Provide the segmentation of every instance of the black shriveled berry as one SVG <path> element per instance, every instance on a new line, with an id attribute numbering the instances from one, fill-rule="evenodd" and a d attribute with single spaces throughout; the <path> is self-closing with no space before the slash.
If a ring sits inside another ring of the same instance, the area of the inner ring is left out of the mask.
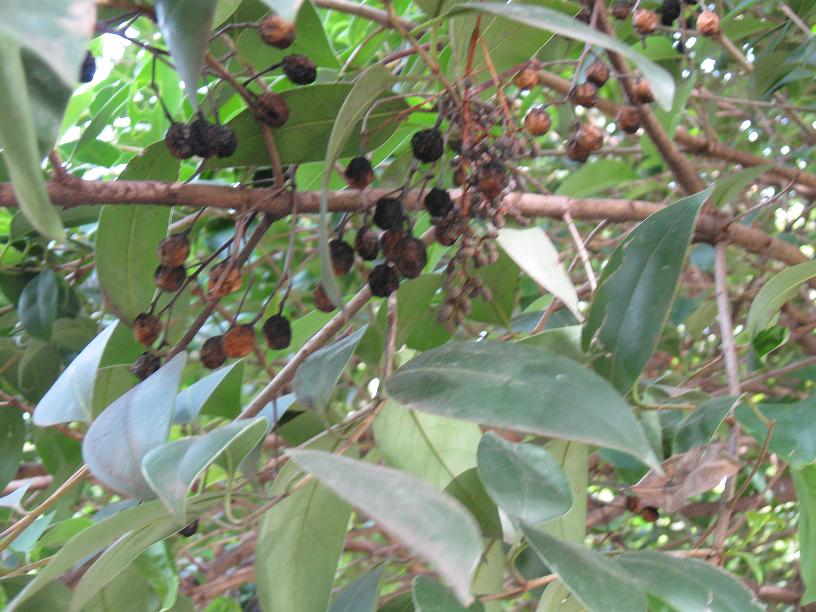
<path id="1" fill-rule="evenodd" d="M 254 349 L 256 340 L 255 333 L 252 325 L 248 324 L 234 325 L 223 335 L 222 344 L 224 353 L 227 357 L 234 358 L 238 358 L 246 356 Z"/>
<path id="2" fill-rule="evenodd" d="M 316 65 L 311 59 L 304 55 L 291 54 L 284 57 L 282 61 L 282 67 L 285 74 L 290 81 L 299 85 L 305 85 L 313 83 L 316 79 L 317 73 Z"/>
<path id="3" fill-rule="evenodd" d="M 424 208 L 434 217 L 439 217 L 444 218 L 453 210 L 453 202 L 447 190 L 441 189 L 434 187 L 429 191 L 424 200 Z"/>
<path id="4" fill-rule="evenodd" d="M 681 4 L 680 0 L 663 0 L 663 2 L 660 10 L 661 18 L 661 24 L 665 26 L 671 26 L 673 23 L 681 13 Z"/>
<path id="5" fill-rule="evenodd" d="M 258 31 L 260 36 L 265 43 L 280 49 L 288 48 L 294 42 L 295 36 L 295 27 L 293 23 L 288 21 L 277 15 L 272 15 L 264 19 L 259 26 Z"/>
<path id="6" fill-rule="evenodd" d="M 265 339 L 269 347 L 274 350 L 279 350 L 287 348 L 291 342 L 291 326 L 289 320 L 281 314 L 271 315 L 264 323 L 262 330 Z"/>
<path id="7" fill-rule="evenodd" d="M 184 124 L 173 122 L 167 130 L 164 140 L 165 145 L 172 156 L 178 159 L 188 159 L 194 155 L 194 153 L 190 139 L 190 127 Z"/>
<path id="8" fill-rule="evenodd" d="M 321 311 L 326 313 L 331 312 L 336 308 L 326 292 L 322 284 L 318 284 L 312 292 L 312 297 L 316 308 Z"/>
<path id="9" fill-rule="evenodd" d="M 151 346 L 158 338 L 161 332 L 161 322 L 157 316 L 147 313 L 141 313 L 134 319 L 133 331 L 135 340 L 145 346 Z"/>
<path id="10" fill-rule="evenodd" d="M 370 261 L 376 259 L 379 251 L 379 241 L 376 232 L 368 225 L 364 225 L 357 232 L 355 240 L 355 248 L 358 254 L 363 260 Z"/>
<path id="11" fill-rule="evenodd" d="M 372 166 L 369 160 L 364 156 L 359 156 L 351 159 L 346 168 L 344 174 L 350 187 L 357 189 L 363 189 L 372 183 L 374 179 L 374 175 Z"/>
<path id="12" fill-rule="evenodd" d="M 185 234 L 174 234 L 161 240 L 157 248 L 157 254 L 161 264 L 168 267 L 178 267 L 183 265 L 188 257 L 190 252 L 190 244 Z"/>
<path id="13" fill-rule="evenodd" d="M 158 370 L 161 365 L 161 361 L 158 356 L 149 352 L 143 352 L 131 366 L 130 369 L 131 373 L 141 380 L 143 381 Z"/>
<path id="14" fill-rule="evenodd" d="M 380 238 L 380 246 L 386 261 L 393 262 L 396 256 L 396 248 L 398 244 L 406 235 L 405 230 L 400 227 L 385 231 Z"/>
<path id="15" fill-rule="evenodd" d="M 217 152 L 216 133 L 216 128 L 200 116 L 189 125 L 189 138 L 190 144 L 195 155 L 204 158 L 212 157 Z"/>
<path id="16" fill-rule="evenodd" d="M 237 149 L 238 143 L 238 139 L 234 130 L 228 126 L 214 125 L 212 135 L 217 157 L 222 158 L 226 158 L 232 156 Z"/>
<path id="17" fill-rule="evenodd" d="M 379 264 L 372 269 L 368 278 L 368 285 L 373 295 L 379 297 L 386 297 L 398 289 L 399 285 L 399 278 L 397 273 L 391 265 L 387 264 Z"/>
<path id="18" fill-rule="evenodd" d="M 183 266 L 171 267 L 159 265 L 154 274 L 154 281 L 156 286 L 161 290 L 165 292 L 174 293 L 182 287 L 186 279 L 186 272 Z"/>
<path id="19" fill-rule="evenodd" d="M 258 97 L 253 106 L 253 110 L 257 119 L 263 123 L 271 127 L 276 128 L 282 127 L 287 121 L 289 117 L 289 108 L 282 96 L 273 92 L 268 92 Z"/>
<path id="20" fill-rule="evenodd" d="M 401 202 L 393 198 L 384 197 L 377 200 L 373 217 L 373 221 L 380 229 L 387 230 L 402 226 L 404 215 Z"/>
<path id="21" fill-rule="evenodd" d="M 209 369 L 215 369 L 221 367 L 227 359 L 223 347 L 223 336 L 219 335 L 209 338 L 204 342 L 200 351 L 200 358 L 203 365 Z"/>
<path id="22" fill-rule="evenodd" d="M 340 239 L 335 239 L 329 242 L 329 247 L 332 266 L 335 275 L 341 276 L 347 274 L 351 270 L 354 260 L 354 250 L 349 244 Z"/>
<path id="23" fill-rule="evenodd" d="M 181 535 L 186 538 L 190 537 L 196 533 L 198 529 L 199 523 L 198 517 L 177 532 Z"/>
<path id="24" fill-rule="evenodd" d="M 419 239 L 408 236 L 399 241 L 395 248 L 395 253 L 394 262 L 399 272 L 405 277 L 414 279 L 418 277 L 427 263 L 427 255 L 424 243 Z"/>
<path id="25" fill-rule="evenodd" d="M 96 69 L 96 62 L 94 56 L 89 52 L 87 52 L 83 60 L 81 67 L 79 79 L 81 83 L 87 83 L 92 81 L 94 77 Z"/>
<path id="26" fill-rule="evenodd" d="M 441 158 L 443 151 L 443 141 L 442 136 L 439 130 L 435 128 L 431 128 L 417 132 L 412 136 L 411 145 L 414 157 L 420 161 L 426 163 L 434 162 Z"/>

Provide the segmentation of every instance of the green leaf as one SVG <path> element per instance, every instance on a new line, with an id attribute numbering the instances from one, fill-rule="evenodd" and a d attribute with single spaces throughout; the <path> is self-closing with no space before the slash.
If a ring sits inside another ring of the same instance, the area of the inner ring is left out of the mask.
<path id="1" fill-rule="evenodd" d="M 674 556 L 653 551 L 641 551 L 621 554 L 616 560 L 642 587 L 645 591 L 674 610 L 682 611 L 703 610 L 712 612 L 755 611 L 764 609 L 755 598 L 735 577 L 712 565 L 699 560 Z"/>
<path id="2" fill-rule="evenodd" d="M 503 531 L 497 507 L 486 491 L 476 468 L 470 468 L 460 474 L 448 484 L 444 492 L 460 502 L 473 516 L 477 521 L 484 537 L 488 538 L 501 539 Z"/>
<path id="3" fill-rule="evenodd" d="M 394 469 L 381 467 L 325 452 L 306 450 L 288 450 L 287 454 L 299 465 L 310 472 L 324 484 L 348 502 L 352 503 L 376 521 L 396 539 L 427 561 L 451 586 L 460 602 L 467 604 L 472 600 L 470 585 L 482 552 L 481 536 L 477 524 L 468 512 L 456 501 L 414 477 Z"/>
<path id="4" fill-rule="evenodd" d="M 18 314 L 22 325 L 31 336 L 47 342 L 51 340 L 53 325 L 57 313 L 58 283 L 57 277 L 51 269 L 46 269 L 35 277 L 26 285 L 21 294 L 17 306 Z"/>
<path id="5" fill-rule="evenodd" d="M 110 488 L 127 496 L 139 499 L 150 499 L 156 496 L 141 471 L 142 460 L 149 451 L 162 445 L 166 441 L 172 419 L 176 394 L 185 361 L 185 353 L 180 353 L 152 375 L 115 401 L 93 421 L 83 440 L 83 457 L 92 474 Z"/>
<path id="6" fill-rule="evenodd" d="M 594 159 L 582 165 L 578 170 L 570 173 L 556 190 L 556 194 L 574 197 L 591 197 L 611 189 L 616 189 L 627 181 L 636 181 L 639 177 L 630 164 L 620 161 L 605 159 Z"/>
<path id="7" fill-rule="evenodd" d="M 512 327 L 512 314 L 517 300 L 519 287 L 519 269 L 513 261 L 504 251 L 500 249 L 498 261 L 480 268 L 476 272 L 485 286 L 490 290 L 493 299 L 488 303 L 480 296 L 472 300 L 472 311 L 468 317 L 472 320 L 501 325 L 508 329 Z"/>
<path id="8" fill-rule="evenodd" d="M 533 549 L 574 595 L 592 612 L 616 612 L 620 611 L 635 612 L 647 610 L 646 597 L 635 579 L 616 562 L 579 544 L 564 542 L 531 527 L 526 526 L 522 528 Z"/>
<path id="9" fill-rule="evenodd" d="M 693 411 L 684 418 L 675 431 L 673 442 L 673 454 L 684 453 L 693 447 L 708 444 L 713 437 L 716 431 L 727 415 L 740 400 L 735 397 L 718 397 L 703 402 Z"/>
<path id="10" fill-rule="evenodd" d="M 415 409 L 445 416 L 542 435 L 587 442 L 629 453 L 654 467 L 659 463 L 630 407 L 605 380 L 572 361 L 534 348 L 521 345 L 484 341 L 467 343 L 453 343 L 424 353 L 410 361 L 385 381 L 385 391 L 388 396 Z"/>
<path id="11" fill-rule="evenodd" d="M 321 411 L 326 409 L 333 394 L 336 384 L 347 365 L 366 329 L 365 325 L 352 334 L 311 354 L 297 370 L 293 383 L 293 390 L 299 401 L 307 406 Z"/>
<path id="12" fill-rule="evenodd" d="M 776 421 L 775 427 L 769 445 L 770 450 L 795 467 L 800 467 L 816 461 L 816 421 L 812 418 L 816 411 L 816 396 L 811 396 L 799 401 L 788 403 L 760 403 L 754 408 L 763 415 L 765 421 Z M 762 444 L 767 436 L 768 426 L 756 414 L 750 406 L 741 405 L 736 408 L 736 416 L 747 432 Z"/>
<path id="13" fill-rule="evenodd" d="M 337 595 L 329 608 L 329 612 L 374 612 L 378 597 L 380 580 L 384 566 L 380 565 L 372 571 L 368 572 L 342 589 Z"/>
<path id="14" fill-rule="evenodd" d="M 748 187 L 754 183 L 757 178 L 768 171 L 773 166 L 765 164 L 744 169 L 740 171 L 727 174 L 718 180 L 709 200 L 710 205 L 714 208 L 721 208 L 725 206 L 733 205 L 741 193 Z"/>
<path id="15" fill-rule="evenodd" d="M 94 115 L 92 119 L 83 131 L 76 143 L 73 150 L 72 155 L 82 151 L 83 148 L 96 141 L 96 139 L 105 128 L 110 125 L 116 113 L 124 106 L 132 92 L 130 83 L 124 83 L 115 94 L 108 96 L 103 105 Z M 109 95 L 109 92 L 100 92 L 100 95 Z"/>
<path id="16" fill-rule="evenodd" d="M 221 368 L 198 381 L 178 394 L 173 422 L 179 424 L 193 422 L 201 413 L 228 418 L 234 418 L 240 410 L 241 388 L 243 377 L 243 361 L 238 361 Z"/>
<path id="17" fill-rule="evenodd" d="M 622 393 L 627 393 L 637 379 L 652 353 L 668 315 L 699 211 L 711 192 L 711 188 L 680 200 L 648 217 L 615 249 L 605 267 L 589 312 L 583 334 L 583 346 L 586 351 L 595 339 L 602 353 L 595 362 L 595 369 L 610 381 Z"/>
<path id="18" fill-rule="evenodd" d="M 514 444 L 489 431 L 483 437 L 478 448 L 478 469 L 480 477 L 492 499 L 514 522 L 536 525 L 564 515 L 569 511 L 572 505 L 572 497 L 569 484 L 560 466 L 545 448 L 531 444 Z"/>
<path id="19" fill-rule="evenodd" d="M 674 80 L 668 72 L 650 60 L 637 53 L 625 44 L 561 12 L 535 5 L 519 3 L 509 3 L 495 2 L 465 2 L 455 7 L 450 14 L 455 14 L 464 10 L 476 11 L 490 14 L 515 21 L 576 40 L 617 52 L 634 63 L 649 81 L 658 104 L 667 109 L 671 108 L 675 90 Z"/>
<path id="20" fill-rule="evenodd" d="M 261 520 L 255 555 L 256 582 L 259 599 L 264 612 L 290 612 L 296 610 L 325 610 L 328 606 L 338 562 L 342 552 L 351 511 L 350 507 L 319 482 L 311 482 L 292 493 L 264 514 Z"/>
<path id="21" fill-rule="evenodd" d="M 800 555 L 799 562 L 801 577 L 805 584 L 805 592 L 800 603 L 804 606 L 816 600 L 816 465 L 810 464 L 791 470 L 794 485 L 799 505 L 798 539 Z"/>
<path id="22" fill-rule="evenodd" d="M 22 412 L 13 406 L 5 406 L 0 409 L 0 491 L 15 477 L 23 457 L 23 446 L 25 442 L 25 426 Z"/>
<path id="23" fill-rule="evenodd" d="M 199 80 L 210 37 L 212 21 L 216 6 L 216 0 L 157 0 L 155 6 L 158 25 L 174 59 L 179 75 L 185 86 L 185 91 L 194 107 L 199 106 L 197 93 Z"/>
<path id="24" fill-rule="evenodd" d="M 392 402 L 388 402 L 374 422 L 373 429 L 377 446 L 388 465 L 405 471 L 432 484 L 440 489 L 445 487 L 461 473 L 476 465 L 476 451 L 481 435 L 478 425 L 430 414 L 426 414 L 408 410 Z"/>
<path id="25" fill-rule="evenodd" d="M 420 575 L 415 578 L 412 584 L 412 597 L 416 612 L 484 612 L 484 605 L 478 601 L 467 607 L 463 607 L 457 600 L 455 595 L 447 588 L 432 577 L 425 575 Z"/>
<path id="26" fill-rule="evenodd" d="M 773 325 L 780 310 L 785 303 L 797 294 L 801 286 L 816 276 L 816 261 L 811 261 L 789 267 L 774 276 L 761 286 L 749 309 L 746 329 L 751 340 L 755 340 L 760 333 Z"/>
<path id="27" fill-rule="evenodd" d="M 205 434 L 182 438 L 148 451 L 142 461 L 142 474 L 149 485 L 175 518 L 182 523 L 186 521 L 186 508 L 187 494 L 193 484 L 211 464 L 221 457 L 235 470 L 243 459 L 261 440 L 267 432 L 267 420 L 263 418 L 249 420 L 240 420 L 217 428 Z"/>

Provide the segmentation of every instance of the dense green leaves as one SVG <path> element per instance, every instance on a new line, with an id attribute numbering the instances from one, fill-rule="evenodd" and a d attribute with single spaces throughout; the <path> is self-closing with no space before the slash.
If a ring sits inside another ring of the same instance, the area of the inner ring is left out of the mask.
<path id="1" fill-rule="evenodd" d="M 329 608 L 329 612 L 373 612 L 376 606 L 380 580 L 384 566 L 380 565 L 375 569 L 365 574 L 342 589 L 337 595 Z"/>
<path id="2" fill-rule="evenodd" d="M 755 406 L 740 405 L 736 411 L 736 416 L 747 432 L 761 444 L 767 436 L 769 421 L 775 421 L 775 427 L 769 445 L 770 450 L 797 467 L 816 462 L 816 436 L 814 430 L 816 423 L 812 418 L 816 405 L 816 396 L 811 396 L 800 401 L 788 403 L 761 403 Z"/>
<path id="3" fill-rule="evenodd" d="M 51 341 L 52 328 L 57 314 L 58 288 L 58 280 L 53 270 L 47 269 L 36 276 L 27 284 L 20 295 L 18 303 L 18 311 L 21 323 L 30 335 L 44 341 Z"/>
<path id="4" fill-rule="evenodd" d="M 466 608 L 459 603 L 451 591 L 430 576 L 421 575 L 414 579 L 411 593 L 416 612 L 478 612 L 483 611 L 484 607 L 481 602 L 475 602 Z"/>
<path id="5" fill-rule="evenodd" d="M 737 404 L 739 398 L 731 397 L 722 397 L 708 400 L 702 403 L 682 420 L 675 431 L 672 448 L 675 454 L 686 452 L 693 447 L 703 445 L 710 442 L 716 431 L 727 415 Z"/>
<path id="6" fill-rule="evenodd" d="M 803 605 L 816 601 L 816 465 L 810 464 L 790 470 L 799 503 L 800 516 L 799 520 L 798 531 L 800 558 L 799 562 L 801 575 L 806 587 L 802 600 Z"/>

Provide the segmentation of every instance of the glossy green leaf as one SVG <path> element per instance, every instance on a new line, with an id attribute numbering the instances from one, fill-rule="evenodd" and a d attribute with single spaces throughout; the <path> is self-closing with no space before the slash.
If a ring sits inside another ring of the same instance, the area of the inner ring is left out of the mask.
<path id="1" fill-rule="evenodd" d="M 801 287 L 816 276 L 816 261 L 811 261 L 789 267 L 775 275 L 762 285 L 751 304 L 748 314 L 746 329 L 750 338 L 755 341 L 760 333 L 773 325 L 780 310 L 784 304 L 796 295 Z"/>
<path id="2" fill-rule="evenodd" d="M 445 487 L 444 492 L 457 500 L 470 512 L 479 524 L 482 534 L 486 538 L 501 539 L 503 532 L 498 509 L 487 492 L 476 468 L 471 468 L 462 472 Z"/>
<path id="3" fill-rule="evenodd" d="M 337 595 L 329 608 L 329 612 L 373 612 L 377 603 L 380 580 L 383 569 L 382 564 L 372 571 L 368 572 L 343 588 Z"/>
<path id="4" fill-rule="evenodd" d="M 533 549 L 574 595 L 592 612 L 647 612 L 646 598 L 640 586 L 630 574 L 614 560 L 591 550 L 584 545 L 561 541 L 541 531 L 525 526 L 523 531 Z"/>
<path id="5" fill-rule="evenodd" d="M 155 373 L 119 398 L 94 420 L 83 439 L 83 457 L 92 474 L 110 488 L 127 496 L 142 499 L 154 498 L 155 494 L 141 472 L 142 460 L 149 451 L 162 445 L 166 441 L 173 415 L 175 399 L 185 361 L 185 354 L 181 352 Z"/>
<path id="6" fill-rule="evenodd" d="M 428 562 L 450 585 L 462 603 L 467 604 L 472 600 L 470 585 L 482 551 L 481 537 L 476 522 L 459 503 L 425 483 L 403 472 L 370 464 L 325 452 L 306 450 L 290 450 L 286 453 L 298 464 L 348 502 L 361 509 L 398 540 Z"/>
<path id="7" fill-rule="evenodd" d="M 800 574 L 805 586 L 805 591 L 800 604 L 805 605 L 816 600 L 816 465 L 811 464 L 792 469 L 791 473 L 799 505 L 799 514 L 798 535 L 800 556 L 799 560 Z"/>
<path id="8" fill-rule="evenodd" d="M 485 609 L 481 602 L 475 602 L 466 608 L 457 601 L 456 595 L 432 577 L 425 575 L 420 575 L 415 578 L 412 584 L 412 598 L 416 612 L 481 612 Z"/>
<path id="9" fill-rule="evenodd" d="M 467 343 L 454 343 L 423 353 L 410 361 L 384 382 L 388 396 L 412 408 L 445 416 L 475 421 L 482 424 L 560 438 L 582 441 L 623 451 L 639 458 L 649 465 L 656 466 L 657 460 L 630 407 L 605 380 L 572 361 L 528 346 L 484 341 Z"/>
<path id="10" fill-rule="evenodd" d="M 43 397 L 58 378 L 62 359 L 54 346 L 32 338 L 28 343 L 20 359 L 17 371 L 17 388 L 25 397 L 33 402 L 38 402 Z"/>
<path id="11" fill-rule="evenodd" d="M 638 179 L 638 175 L 634 170 L 631 164 L 621 161 L 606 159 L 591 159 L 574 172 L 570 173 L 559 186 L 555 193 L 574 197 L 589 197 L 597 195 L 606 191 L 618 188 L 626 181 L 634 181 Z"/>
<path id="12" fill-rule="evenodd" d="M 768 432 L 767 421 L 775 421 L 775 427 L 769 445 L 771 451 L 797 468 L 816 461 L 816 422 L 813 418 L 816 408 L 816 396 L 812 396 L 799 401 L 788 403 L 759 403 L 756 408 L 764 417 L 765 421 L 761 420 L 750 406 L 742 405 L 738 406 L 735 414 L 747 433 L 754 437 L 760 445 L 765 441 Z"/>
<path id="13" fill-rule="evenodd" d="M 243 361 L 238 361 L 223 367 L 201 379 L 178 394 L 173 422 L 179 424 L 192 422 L 201 414 L 206 414 L 220 416 L 227 418 L 234 418 L 240 410 L 241 386 L 243 375 Z"/>
<path id="14" fill-rule="evenodd" d="M 17 306 L 18 314 L 22 325 L 31 336 L 47 342 L 51 340 L 53 324 L 57 314 L 58 282 L 56 275 L 52 270 L 46 269 L 35 277 L 26 285 L 21 294 Z"/>
<path id="15" fill-rule="evenodd" d="M 768 164 L 763 164 L 727 174 L 718 180 L 709 200 L 712 207 L 716 208 L 720 208 L 733 205 L 741 193 L 755 182 L 757 178 L 769 170 L 772 166 Z"/>
<path id="16" fill-rule="evenodd" d="M 673 441 L 673 454 L 684 453 L 693 447 L 708 444 L 713 437 L 716 431 L 727 415 L 739 401 L 737 397 L 718 397 L 703 402 L 693 411 L 686 416 L 677 427 Z"/>
<path id="17" fill-rule="evenodd" d="M 595 362 L 595 369 L 610 381 L 621 393 L 627 393 L 637 379 L 652 353 L 668 315 L 699 211 L 711 192 L 710 189 L 682 199 L 648 217 L 615 249 L 603 271 L 587 319 L 583 334 L 583 346 L 586 351 L 595 340 L 601 354 Z"/>
<path id="18" fill-rule="evenodd" d="M 560 466 L 545 448 L 531 444 L 514 444 L 489 431 L 483 437 L 478 448 L 478 470 L 482 481 L 491 497 L 513 521 L 530 525 L 536 525 L 564 515 L 569 511 L 573 503 L 569 484 Z"/>
<path id="19" fill-rule="evenodd" d="M 500 249 L 498 261 L 478 269 L 477 273 L 483 283 L 489 290 L 492 298 L 489 302 L 478 296 L 472 300 L 472 311 L 467 317 L 472 320 L 500 325 L 508 329 L 512 328 L 512 315 L 517 301 L 519 290 L 519 268 L 504 251 Z"/>
<path id="20" fill-rule="evenodd" d="M 23 456 L 23 446 L 25 442 L 25 427 L 22 411 L 12 406 L 0 407 L 0 491 L 15 477 Z"/>

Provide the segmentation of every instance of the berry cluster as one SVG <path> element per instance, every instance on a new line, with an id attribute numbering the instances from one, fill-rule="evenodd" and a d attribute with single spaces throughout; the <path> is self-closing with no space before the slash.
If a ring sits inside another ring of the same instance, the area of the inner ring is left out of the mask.
<path id="1" fill-rule="evenodd" d="M 209 123 L 200 112 L 196 119 L 188 124 L 172 122 L 166 133 L 164 141 L 169 153 L 179 159 L 189 159 L 195 155 L 205 159 L 213 157 L 225 158 L 233 155 L 237 148 L 238 142 L 235 132 L 229 127 L 215 123 Z"/>
<path id="2" fill-rule="evenodd" d="M 644 36 L 652 34 L 658 30 L 658 26 L 671 27 L 677 19 L 683 15 L 683 5 L 686 4 L 691 6 L 699 4 L 697 0 L 663 0 L 659 13 L 645 8 L 638 8 L 632 13 L 633 4 L 632 0 L 617 0 L 610 11 L 617 20 L 626 20 L 631 18 L 633 26 L 637 32 Z M 720 31 L 719 17 L 715 13 L 704 8 L 696 16 L 696 28 L 700 35 L 708 37 L 713 37 L 718 35 Z"/>

